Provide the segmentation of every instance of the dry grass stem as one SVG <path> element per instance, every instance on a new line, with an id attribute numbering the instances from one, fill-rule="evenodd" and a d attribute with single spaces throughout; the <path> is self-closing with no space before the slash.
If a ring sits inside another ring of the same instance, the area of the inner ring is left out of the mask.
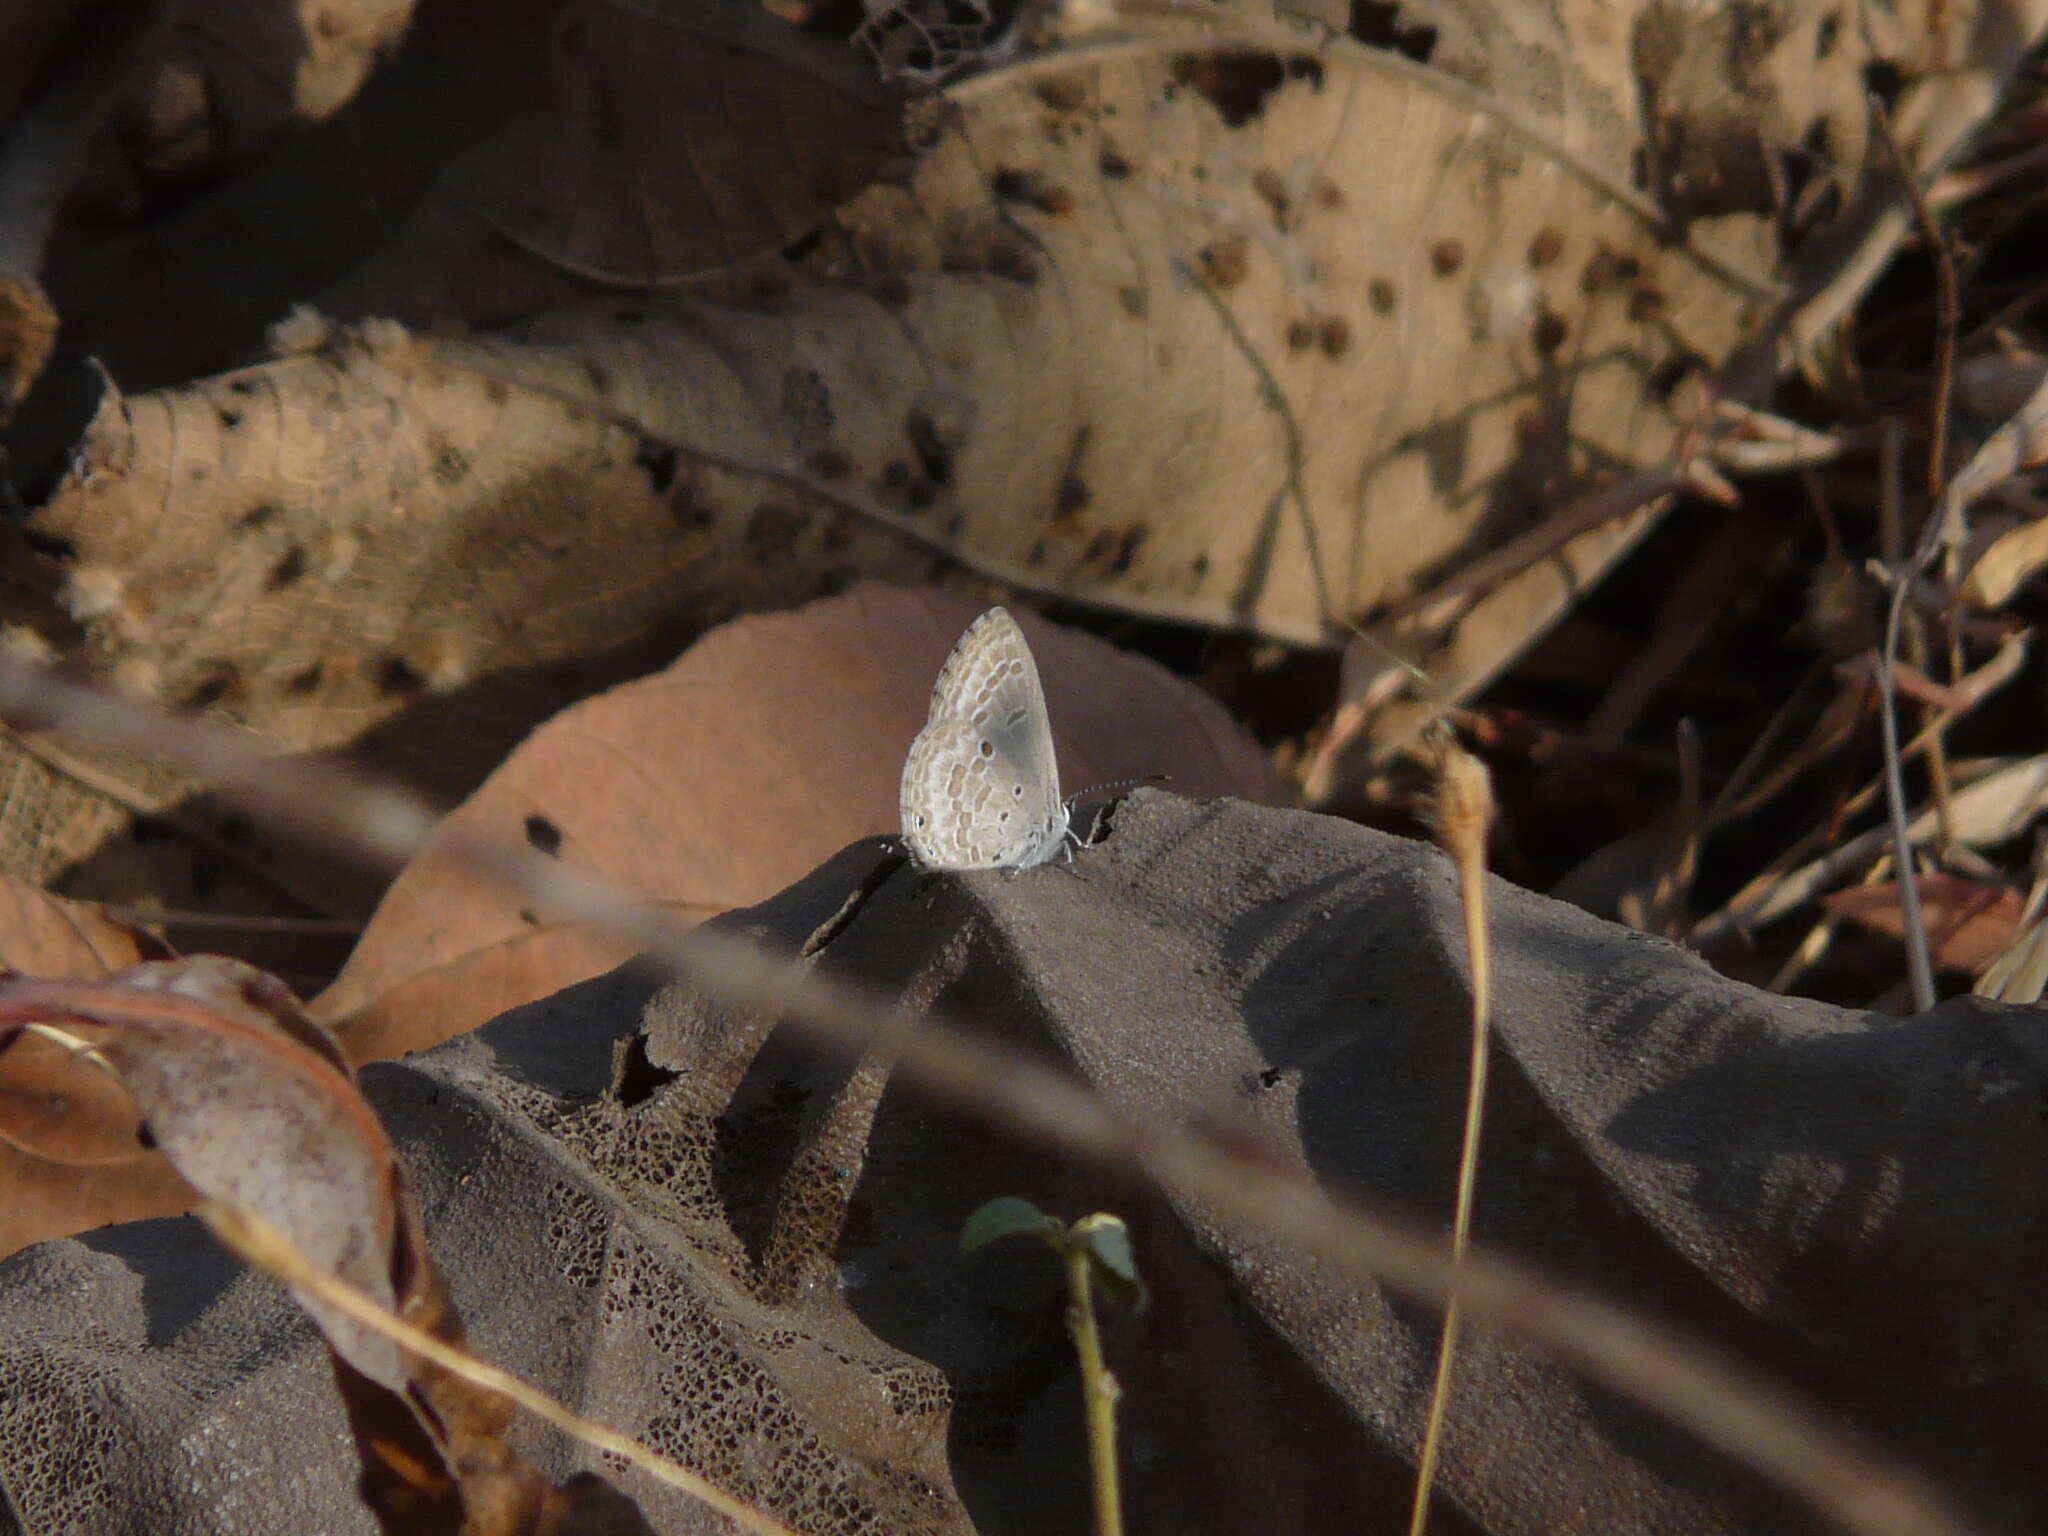
<path id="1" fill-rule="evenodd" d="M 1446 732 L 1442 732 L 1435 813 L 1437 835 L 1452 859 L 1458 881 L 1471 981 L 1471 1054 L 1450 1247 L 1452 1268 L 1461 1268 L 1467 1258 L 1482 1132 L 1489 1056 L 1490 984 L 1490 945 L 1486 895 L 1487 843 L 1495 807 L 1486 766 Z M 1453 1292 L 1445 1307 L 1435 1374 L 1418 1464 L 1409 1536 L 1423 1536 L 1453 1380 L 1461 1310 L 1459 1297 Z"/>

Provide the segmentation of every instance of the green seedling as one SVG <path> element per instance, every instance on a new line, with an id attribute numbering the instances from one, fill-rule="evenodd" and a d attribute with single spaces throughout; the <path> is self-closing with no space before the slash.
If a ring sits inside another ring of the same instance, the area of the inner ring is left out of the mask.
<path id="1" fill-rule="evenodd" d="M 1146 1293 L 1138 1275 L 1128 1229 L 1119 1217 L 1101 1212 L 1087 1216 L 1069 1226 L 1019 1197 L 1003 1196 L 986 1203 L 969 1217 L 961 1232 L 961 1252 L 968 1255 L 1001 1238 L 1024 1235 L 1040 1237 L 1063 1262 L 1069 1290 L 1067 1320 L 1080 1363 L 1098 1536 L 1122 1536 L 1122 1517 L 1115 1440 L 1115 1407 L 1121 1389 L 1104 1362 L 1094 1306 L 1096 1287 L 1112 1299 L 1134 1308 L 1143 1305 Z"/>

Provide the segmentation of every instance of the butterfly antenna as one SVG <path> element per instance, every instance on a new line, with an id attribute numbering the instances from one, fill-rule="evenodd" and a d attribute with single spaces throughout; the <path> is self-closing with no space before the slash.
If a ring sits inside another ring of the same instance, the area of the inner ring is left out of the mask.
<path id="1" fill-rule="evenodd" d="M 1164 773 L 1154 773 L 1090 786 L 1066 797 L 1065 803 L 1070 810 L 1080 800 L 1084 797 L 1110 793 L 1151 783 L 1170 783 L 1171 776 Z"/>

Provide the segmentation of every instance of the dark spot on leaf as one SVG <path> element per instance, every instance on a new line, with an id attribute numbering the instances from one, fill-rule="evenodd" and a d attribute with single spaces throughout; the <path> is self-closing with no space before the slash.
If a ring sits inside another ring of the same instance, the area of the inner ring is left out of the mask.
<path id="1" fill-rule="evenodd" d="M 1174 79 L 1193 88 L 1215 107 L 1227 126 L 1240 127 L 1262 112 L 1266 97 L 1283 83 L 1287 72 L 1280 59 L 1263 51 L 1235 50 L 1177 56 L 1173 63 Z"/>
<path id="2" fill-rule="evenodd" d="M 75 544 L 69 539 L 32 528 L 18 528 L 18 535 L 32 551 L 48 559 L 68 562 L 76 559 L 78 552 Z"/>
<path id="3" fill-rule="evenodd" d="M 1143 287 L 1131 285 L 1119 288 L 1118 298 L 1123 309 L 1134 318 L 1144 318 L 1148 312 L 1149 304 L 1147 292 Z"/>
<path id="4" fill-rule="evenodd" d="M 685 480 L 676 485 L 668 500 L 671 516 L 677 526 L 686 529 L 700 529 L 712 526 L 717 520 L 716 509 L 704 497 L 700 487 L 695 481 Z"/>
<path id="5" fill-rule="evenodd" d="M 563 839 L 562 831 L 550 820 L 538 813 L 524 818 L 523 829 L 526 840 L 533 848 L 550 857 L 558 855 Z"/>
<path id="6" fill-rule="evenodd" d="M 393 655 L 385 659 L 378 668 L 376 676 L 377 686 L 388 695 L 398 696 L 416 694 L 424 691 L 427 685 L 425 676 L 403 655 Z"/>
<path id="7" fill-rule="evenodd" d="M 1149 536 L 1149 528 L 1140 524 L 1127 529 L 1118 541 L 1115 553 L 1110 562 L 1111 573 L 1122 575 L 1130 571 L 1138 553 Z"/>
<path id="8" fill-rule="evenodd" d="M 1132 168 L 1129 161 L 1112 145 L 1105 141 L 1098 158 L 1098 171 L 1105 178 L 1115 180 L 1123 179 L 1129 176 Z"/>
<path id="9" fill-rule="evenodd" d="M 1592 254 L 1582 272 L 1580 284 L 1582 291 L 1590 295 L 1600 292 L 1610 287 L 1633 282 L 1641 275 L 1641 264 L 1635 257 L 1617 253 L 1603 245 Z"/>
<path id="10" fill-rule="evenodd" d="M 1034 542 L 1026 555 L 1026 561 L 1028 565 L 1035 567 L 1042 565 L 1047 557 L 1047 545 L 1043 539 Z"/>
<path id="11" fill-rule="evenodd" d="M 1055 111 L 1072 112 L 1082 109 L 1089 101 L 1089 88 L 1085 77 L 1079 74 L 1053 76 L 1043 80 L 1034 88 L 1040 101 Z"/>
<path id="12" fill-rule="evenodd" d="M 292 585 L 302 578 L 306 569 L 306 560 L 304 550 L 294 543 L 283 555 L 273 567 L 267 579 L 269 589 L 275 591 Z"/>
<path id="13" fill-rule="evenodd" d="M 1077 473 L 1069 472 L 1062 477 L 1057 489 L 1055 499 L 1055 518 L 1063 520 L 1071 517 L 1087 506 L 1092 498 L 1092 492 L 1083 478 Z"/>
<path id="14" fill-rule="evenodd" d="M 482 390 L 487 401 L 494 405 L 503 405 L 509 398 L 509 386 L 501 380 L 491 378 L 482 381 Z"/>
<path id="15" fill-rule="evenodd" d="M 1190 570 L 1198 583 L 1206 579 L 1210 570 L 1210 560 L 1206 554 L 1196 555 L 1190 566 Z"/>
<path id="16" fill-rule="evenodd" d="M 321 683 L 323 675 L 323 666 L 316 662 L 293 674 L 284 684 L 284 692 L 294 696 L 305 696 L 317 690 Z"/>
<path id="17" fill-rule="evenodd" d="M 1865 65 L 1862 72 L 1866 91 L 1877 96 L 1888 113 L 1894 109 L 1904 84 L 1904 75 L 1896 64 L 1883 60 L 1875 60 Z"/>
<path id="18" fill-rule="evenodd" d="M 763 502 L 755 506 L 749 518 L 746 533 L 747 543 L 757 555 L 766 558 L 785 554 L 793 548 L 808 521 L 804 514 L 793 508 L 775 502 Z"/>
<path id="19" fill-rule="evenodd" d="M 611 376 L 609 370 L 596 359 L 584 358 L 581 362 L 581 369 L 591 388 L 600 395 L 607 393 L 611 386 Z"/>
<path id="20" fill-rule="evenodd" d="M 530 926 L 539 926 L 539 920 L 536 914 L 529 909 L 521 908 L 517 914 L 519 921 Z"/>
<path id="21" fill-rule="evenodd" d="M 1232 233 L 1224 235 L 1201 249 L 1198 258 L 1204 275 L 1210 284 L 1217 289 L 1226 289 L 1236 286 L 1247 275 L 1249 267 L 1249 248 L 1247 240 L 1240 234 Z"/>
<path id="22" fill-rule="evenodd" d="M 791 367 L 784 371 L 780 411 L 800 441 L 816 441 L 830 432 L 836 421 L 830 390 L 822 376 L 813 368 Z"/>
<path id="23" fill-rule="evenodd" d="M 1397 303 L 1397 290 L 1393 283 L 1383 278 L 1373 278 L 1368 285 L 1368 300 L 1375 312 L 1384 316 L 1392 313 Z"/>
<path id="24" fill-rule="evenodd" d="M 816 450 L 809 456 L 808 463 L 813 473 L 827 481 L 843 480 L 852 472 L 853 462 L 847 453 L 836 446 L 828 444 Z"/>
<path id="25" fill-rule="evenodd" d="M 993 242 L 989 254 L 987 270 L 993 275 L 1027 286 L 1035 282 L 1038 276 L 1038 263 L 1035 255 L 1022 241 L 1004 238 Z"/>
<path id="26" fill-rule="evenodd" d="M 1322 89 L 1325 78 L 1324 68 L 1320 60 L 1309 54 L 1300 54 L 1287 59 L 1285 68 L 1286 78 L 1305 80 L 1318 92 Z"/>
<path id="27" fill-rule="evenodd" d="M 1004 170 L 996 173 L 991 182 L 991 190 L 998 199 L 1018 203 L 1050 216 L 1062 216 L 1073 212 L 1075 200 L 1071 192 L 1037 172 L 1022 170 Z"/>
<path id="28" fill-rule="evenodd" d="M 1441 277 L 1448 277 L 1456 273 L 1463 264 L 1465 255 L 1463 244 L 1455 238 L 1446 238 L 1436 242 L 1431 248 L 1430 258 L 1433 269 Z"/>
<path id="29" fill-rule="evenodd" d="M 910 302 L 912 295 L 910 284 L 903 275 L 896 273 L 887 273 L 879 276 L 873 281 L 870 289 L 877 301 L 891 308 L 900 309 Z"/>
<path id="30" fill-rule="evenodd" d="M 1314 194 L 1317 205 L 1325 211 L 1335 211 L 1342 208 L 1345 203 L 1344 195 L 1334 182 L 1323 178 L 1315 185 Z"/>
<path id="31" fill-rule="evenodd" d="M 274 521 L 279 514 L 279 509 L 272 503 L 259 503 L 241 515 L 237 523 L 241 529 L 251 531 L 263 528 Z"/>
<path id="32" fill-rule="evenodd" d="M 1546 308 L 1537 315 L 1532 328 L 1532 341 L 1537 351 L 1546 356 L 1553 353 L 1562 346 L 1568 335 L 1568 326 L 1566 320 Z"/>
<path id="33" fill-rule="evenodd" d="M 782 249 L 781 256 L 786 261 L 799 264 L 814 255 L 821 246 L 825 232 L 822 226 L 805 232 Z"/>
<path id="34" fill-rule="evenodd" d="M 465 478 L 469 471 L 469 462 L 466 456 L 451 444 L 444 441 L 435 443 L 430 464 L 430 474 L 437 483 L 445 487 L 452 487 Z"/>
<path id="35" fill-rule="evenodd" d="M 892 459 L 884 467 L 880 477 L 882 486 L 887 490 L 901 492 L 909 486 L 913 478 L 911 468 L 907 461 L 900 459 Z"/>
<path id="36" fill-rule="evenodd" d="M 1347 30 L 1354 39 L 1370 47 L 1398 53 L 1418 63 L 1429 61 L 1438 37 L 1437 28 L 1426 25 L 1403 25 L 1400 20 L 1400 5 L 1390 0 L 1352 0 Z"/>
<path id="37" fill-rule="evenodd" d="M 940 485 L 928 478 L 918 478 L 910 485 L 905 494 L 905 502 L 910 511 L 921 511 L 927 509 L 937 501 L 940 493 Z"/>
<path id="38" fill-rule="evenodd" d="M 1669 401 L 1690 374 L 1702 366 L 1700 359 L 1690 354 L 1681 354 L 1659 364 L 1652 372 L 1647 382 L 1647 388 L 1658 400 Z"/>
<path id="39" fill-rule="evenodd" d="M 1665 313 L 1666 301 L 1664 293 L 1655 286 L 1647 283 L 1638 286 L 1631 292 L 1627 314 L 1631 320 L 1640 323 L 1649 323 L 1658 320 Z"/>
<path id="40" fill-rule="evenodd" d="M 1325 356 L 1333 360 L 1341 356 L 1349 346 L 1350 334 L 1348 322 L 1340 316 L 1332 316 L 1323 320 L 1318 328 L 1317 338 L 1321 349 Z"/>
<path id="41" fill-rule="evenodd" d="M 237 428 L 243 421 L 243 412 L 222 407 L 218 409 L 218 417 L 224 429 L 231 430 Z"/>
<path id="42" fill-rule="evenodd" d="M 152 1151 L 157 1149 L 158 1145 L 157 1139 L 146 1123 L 138 1123 L 135 1134 L 136 1143 L 141 1149 Z"/>
<path id="43" fill-rule="evenodd" d="M 241 691 L 241 675 L 238 668 L 226 660 L 218 660 L 205 663 L 197 680 L 184 692 L 180 702 L 187 708 L 195 710 L 204 709 L 239 695 Z"/>
<path id="44" fill-rule="evenodd" d="M 1253 189 L 1271 208 L 1276 226 L 1284 230 L 1287 226 L 1287 217 L 1291 204 L 1291 197 L 1285 177 L 1268 167 L 1262 166 L 1255 171 L 1252 178 Z"/>
<path id="45" fill-rule="evenodd" d="M 239 377 L 230 381 L 227 386 L 231 393 L 246 396 L 256 392 L 257 384 L 251 379 Z"/>
<path id="46" fill-rule="evenodd" d="M 652 492 L 657 496 L 665 496 L 673 485 L 680 457 L 674 448 L 644 438 L 635 454 L 635 465 L 647 475 Z"/>
<path id="47" fill-rule="evenodd" d="M 1816 28 L 1814 50 L 1815 61 L 1825 61 L 1833 52 L 1839 40 L 1841 18 L 1839 13 L 1830 13 L 1822 17 Z"/>
<path id="48" fill-rule="evenodd" d="M 1555 226 L 1546 226 L 1538 231 L 1531 241 L 1528 253 L 1528 262 L 1531 267 L 1540 269 L 1554 263 L 1562 253 L 1564 238 L 1561 232 Z"/>
<path id="49" fill-rule="evenodd" d="M 1307 349 L 1315 339 L 1315 327 L 1306 319 L 1296 319 L 1287 326 L 1285 333 L 1285 341 L 1290 350 L 1299 351 Z"/>
<path id="50" fill-rule="evenodd" d="M 905 434 L 918 463 L 928 478 L 940 486 L 951 485 L 954 473 L 953 446 L 928 411 L 918 406 L 910 411 L 905 422 Z"/>

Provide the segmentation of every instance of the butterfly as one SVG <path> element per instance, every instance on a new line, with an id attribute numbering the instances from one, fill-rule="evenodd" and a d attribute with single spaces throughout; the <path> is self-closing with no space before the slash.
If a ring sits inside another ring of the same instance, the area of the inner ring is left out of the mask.
<path id="1" fill-rule="evenodd" d="M 1032 867 L 1049 861 L 1069 836 L 1070 809 L 1061 796 L 1047 706 L 1036 665 L 1020 626 L 999 606 L 978 617 L 957 642 L 935 684 L 927 723 L 910 746 L 901 784 L 900 803 L 904 841 L 917 864 L 930 869 L 955 870 Z"/>

